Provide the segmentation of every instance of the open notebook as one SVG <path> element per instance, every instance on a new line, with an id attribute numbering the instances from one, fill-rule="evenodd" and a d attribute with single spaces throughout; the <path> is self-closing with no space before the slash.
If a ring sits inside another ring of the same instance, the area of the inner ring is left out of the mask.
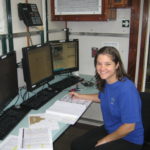
<path id="1" fill-rule="evenodd" d="M 21 128 L 19 129 L 18 144 L 18 150 L 53 150 L 52 135 L 48 128 Z"/>
<path id="2" fill-rule="evenodd" d="M 63 98 L 57 101 L 50 107 L 46 110 L 46 113 L 50 114 L 51 117 L 56 120 L 62 122 L 69 124 L 74 124 L 80 117 L 91 103 L 91 101 L 78 99 L 71 98 L 69 95 L 65 95 Z"/>

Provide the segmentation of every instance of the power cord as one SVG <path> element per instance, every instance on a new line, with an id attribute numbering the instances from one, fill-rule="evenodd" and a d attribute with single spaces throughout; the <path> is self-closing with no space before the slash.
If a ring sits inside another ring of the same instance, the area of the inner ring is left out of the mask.
<path id="1" fill-rule="evenodd" d="M 94 83 L 90 81 L 83 81 L 80 83 L 86 87 L 90 87 L 94 86 Z"/>

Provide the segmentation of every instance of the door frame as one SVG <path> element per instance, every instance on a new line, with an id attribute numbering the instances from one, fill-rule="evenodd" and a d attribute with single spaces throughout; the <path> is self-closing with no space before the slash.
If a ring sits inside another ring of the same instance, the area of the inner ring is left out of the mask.
<path id="1" fill-rule="evenodd" d="M 149 28 L 148 26 L 149 10 L 150 4 L 149 0 L 144 0 L 143 12 L 142 21 L 142 32 L 141 41 L 140 54 L 139 69 L 140 67 L 138 74 L 138 82 L 137 86 L 140 91 L 144 91 L 145 89 L 146 74 L 147 66 L 147 60 L 148 54 L 147 56 L 148 51 L 149 35 L 150 34 L 148 28 Z"/>
<path id="2" fill-rule="evenodd" d="M 137 83 L 137 87 L 140 92 L 142 89 L 143 84 L 144 80 L 144 57 L 146 52 L 145 50 L 146 46 L 145 43 L 148 32 L 147 34 L 148 19 L 149 5 L 149 0 L 144 0 L 143 9 L 142 8 L 143 13 L 142 20 L 141 39 L 138 41 L 139 30 L 140 16 L 140 10 L 141 0 L 132 0 L 131 13 L 130 30 L 129 48 L 128 63 L 128 73 L 132 80 L 135 82 L 136 68 L 137 62 L 138 64 L 137 60 L 138 42 L 141 42 L 140 43 L 140 48 L 139 65 L 138 76 Z"/>

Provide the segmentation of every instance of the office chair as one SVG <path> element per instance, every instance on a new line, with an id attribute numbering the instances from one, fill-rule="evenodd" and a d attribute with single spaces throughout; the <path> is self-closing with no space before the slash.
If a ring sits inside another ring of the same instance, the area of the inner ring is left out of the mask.
<path id="1" fill-rule="evenodd" d="M 150 150 L 150 93 L 146 92 L 140 92 L 141 99 L 142 103 L 142 117 L 144 129 L 144 144 L 142 150 Z"/>

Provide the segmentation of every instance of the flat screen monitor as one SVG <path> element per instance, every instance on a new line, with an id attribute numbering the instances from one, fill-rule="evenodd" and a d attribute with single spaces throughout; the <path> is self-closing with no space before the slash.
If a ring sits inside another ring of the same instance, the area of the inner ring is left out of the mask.
<path id="1" fill-rule="evenodd" d="M 22 60 L 23 67 L 24 79 L 26 83 L 28 92 L 29 91 L 31 91 L 43 85 L 48 82 L 54 78 L 53 67 L 52 55 L 49 44 L 44 44 L 40 45 L 36 45 L 28 47 L 26 47 L 22 48 L 23 59 Z"/>
<path id="2" fill-rule="evenodd" d="M 13 52 L 11 52 L 5 55 L 1 56 L 0 57 L 0 112 L 3 111 L 4 108 L 12 101 L 15 96 L 17 96 L 18 92 L 18 84 L 17 71 L 16 54 L 14 50 Z"/>
<path id="3" fill-rule="evenodd" d="M 50 47 L 52 51 L 53 58 L 53 62 L 54 72 L 55 75 L 65 73 L 70 73 L 76 71 L 80 70 L 79 69 L 79 46 L 78 41 L 79 40 L 75 39 L 71 41 L 50 41 Z"/>

